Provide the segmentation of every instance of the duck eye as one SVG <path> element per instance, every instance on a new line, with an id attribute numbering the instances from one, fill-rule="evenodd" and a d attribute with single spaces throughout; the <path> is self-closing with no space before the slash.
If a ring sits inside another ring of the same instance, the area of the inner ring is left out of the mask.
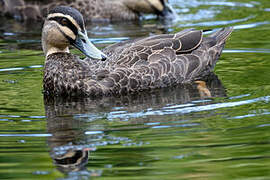
<path id="1" fill-rule="evenodd" d="M 66 18 L 62 18 L 60 22 L 62 25 L 68 25 L 68 20 Z"/>

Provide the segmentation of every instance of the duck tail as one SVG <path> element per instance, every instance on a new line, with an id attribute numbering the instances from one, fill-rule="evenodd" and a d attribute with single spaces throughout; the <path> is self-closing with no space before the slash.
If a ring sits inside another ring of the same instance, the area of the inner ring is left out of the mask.
<path id="1" fill-rule="evenodd" d="M 224 43 L 228 38 L 232 32 L 233 31 L 233 27 L 227 27 L 223 28 L 220 30 L 210 35 L 210 37 L 214 37 L 216 39 L 217 43 L 217 44 Z"/>
<path id="2" fill-rule="evenodd" d="M 220 56 L 225 45 L 226 41 L 230 35 L 232 33 L 233 29 L 232 27 L 225 27 L 218 31 L 213 33 L 204 39 L 202 43 L 205 47 L 207 47 L 210 57 L 211 58 L 205 59 L 210 71 L 212 71 L 214 68 Z"/>

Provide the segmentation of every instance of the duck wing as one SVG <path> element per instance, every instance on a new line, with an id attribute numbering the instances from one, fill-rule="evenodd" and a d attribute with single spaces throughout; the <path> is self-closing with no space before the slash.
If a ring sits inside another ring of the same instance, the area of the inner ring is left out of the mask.
<path id="1" fill-rule="evenodd" d="M 146 89 L 164 87 L 179 83 L 187 83 L 200 78 L 210 73 L 214 67 L 220 55 L 226 40 L 232 31 L 232 28 L 225 28 L 207 37 L 203 37 L 203 32 L 198 30 L 190 29 L 184 30 L 175 34 L 167 35 L 160 35 L 132 40 L 125 41 L 108 47 L 104 51 L 109 57 L 107 64 L 105 68 L 109 70 L 104 79 L 100 79 L 101 81 L 102 87 L 107 87 L 110 92 L 115 92 L 121 94 L 128 92 L 133 92 Z"/>
<path id="2" fill-rule="evenodd" d="M 159 50 L 161 50 L 167 47 L 168 48 L 172 48 L 175 52 L 180 53 L 186 52 L 196 48 L 200 43 L 202 39 L 202 31 L 200 31 L 192 29 L 187 29 L 175 34 L 169 34 L 157 35 L 145 38 L 141 38 L 130 40 L 125 41 L 111 45 L 104 49 L 103 52 L 109 55 L 113 55 L 118 54 L 124 55 L 123 54 L 131 56 L 132 54 L 129 53 L 136 51 L 137 52 L 141 52 L 150 53 L 152 54 Z M 151 52 L 148 51 L 151 50 Z"/>

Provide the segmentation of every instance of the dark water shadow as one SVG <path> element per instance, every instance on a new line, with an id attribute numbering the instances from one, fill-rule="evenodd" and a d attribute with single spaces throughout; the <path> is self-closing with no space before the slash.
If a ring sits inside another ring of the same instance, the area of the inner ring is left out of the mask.
<path id="1" fill-rule="evenodd" d="M 48 132 L 52 135 L 48 137 L 48 143 L 50 150 L 50 155 L 54 163 L 59 171 L 65 174 L 69 177 L 80 177 L 99 176 L 102 172 L 87 170 L 86 166 L 88 162 L 89 151 L 95 151 L 96 147 L 111 144 L 119 144 L 119 141 L 124 140 L 130 141 L 124 138 L 120 139 L 112 138 L 103 139 L 113 130 L 106 126 L 106 118 L 100 119 L 94 117 L 86 119 L 84 118 L 78 118 L 78 116 L 83 116 L 92 113 L 97 114 L 111 112 L 116 109 L 124 107 L 131 112 L 136 112 L 155 107 L 163 108 L 169 104 L 180 105 L 196 100 L 203 100 L 216 97 L 226 97 L 226 92 L 221 82 L 215 74 L 212 74 L 203 81 L 191 84 L 183 85 L 178 85 L 174 87 L 159 89 L 126 96 L 116 97 L 107 97 L 100 99 L 82 98 L 84 99 L 76 98 L 71 99 L 58 97 L 50 98 L 45 96 L 44 99 Z M 100 127 L 96 128 L 95 125 L 97 120 L 104 121 L 102 128 Z M 140 122 L 140 117 L 136 119 Z"/>

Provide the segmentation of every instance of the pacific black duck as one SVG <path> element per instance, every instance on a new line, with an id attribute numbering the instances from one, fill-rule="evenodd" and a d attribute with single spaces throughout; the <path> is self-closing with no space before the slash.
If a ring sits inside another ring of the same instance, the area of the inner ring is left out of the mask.
<path id="1" fill-rule="evenodd" d="M 121 42 L 105 48 L 102 53 L 89 42 L 82 15 L 75 9 L 70 7 L 60 6 L 50 11 L 43 27 L 42 38 L 42 42 L 43 50 L 46 56 L 44 75 L 44 89 L 46 94 L 54 96 L 89 96 L 94 97 L 99 96 L 118 95 L 142 91 L 145 90 L 170 86 L 181 83 L 188 83 L 202 78 L 211 72 L 220 56 L 226 40 L 232 32 L 233 28 L 224 28 L 214 33 L 207 37 L 203 37 L 203 32 L 198 30 L 188 29 L 179 32 L 175 34 L 167 34 L 154 36 Z M 69 53 L 69 46 L 72 45 L 81 50 L 88 58 L 82 60 L 77 56 Z"/>
<path id="2" fill-rule="evenodd" d="M 79 10 L 83 15 L 87 21 L 108 21 L 131 20 L 136 20 L 140 18 L 142 14 L 155 14 L 161 17 L 173 18 L 175 13 L 174 14 L 173 8 L 169 5 L 168 0 L 57 0 L 59 1 L 47 0 L 40 1 L 34 0 L 0 0 L 0 14 L 14 17 L 15 19 L 22 20 L 42 20 L 48 14 L 49 10 L 61 5 L 70 6 L 75 8 Z"/>

